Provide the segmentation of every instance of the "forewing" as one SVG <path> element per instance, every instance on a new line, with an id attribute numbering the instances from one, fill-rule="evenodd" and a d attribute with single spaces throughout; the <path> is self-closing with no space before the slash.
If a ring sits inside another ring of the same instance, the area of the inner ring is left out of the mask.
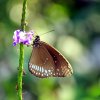
<path id="1" fill-rule="evenodd" d="M 53 71 L 55 65 L 51 56 L 48 51 L 45 47 L 43 43 L 41 42 L 40 41 L 40 46 L 37 47 L 33 47 L 33 48 L 29 62 L 29 63 L 28 67 L 30 72 L 34 75 L 38 77 L 43 78 L 53 76 L 54 71 L 53 73 L 54 69 Z"/>

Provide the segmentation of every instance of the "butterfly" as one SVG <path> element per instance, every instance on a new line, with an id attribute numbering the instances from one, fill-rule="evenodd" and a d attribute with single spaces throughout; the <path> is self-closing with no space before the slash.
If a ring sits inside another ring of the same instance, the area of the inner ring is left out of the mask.
<path id="1" fill-rule="evenodd" d="M 37 35 L 34 40 L 32 46 L 33 48 L 30 58 L 28 65 L 28 68 L 31 73 L 35 76 L 40 78 L 55 77 L 61 77 L 70 76 L 73 72 L 73 70 L 70 64 L 66 58 L 57 50 L 53 47 L 46 43 L 40 40 L 40 37 Z"/>

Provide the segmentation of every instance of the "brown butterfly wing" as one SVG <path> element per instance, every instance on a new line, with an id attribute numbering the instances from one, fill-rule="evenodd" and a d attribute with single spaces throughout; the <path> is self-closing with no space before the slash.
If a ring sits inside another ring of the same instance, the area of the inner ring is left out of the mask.
<path id="1" fill-rule="evenodd" d="M 38 77 L 43 78 L 53 76 L 54 63 L 52 58 L 48 51 L 45 47 L 43 43 L 42 44 L 41 40 L 38 47 L 33 47 L 32 53 L 30 58 L 29 65 L 29 71 L 34 75 Z"/>
<path id="2" fill-rule="evenodd" d="M 54 70 L 53 76 L 64 77 L 66 76 L 70 76 L 73 72 L 73 70 L 70 64 L 66 58 L 60 53 L 58 53 L 60 52 L 56 50 L 56 49 L 44 42 L 43 43 L 44 47 L 45 46 L 49 53 L 51 55 L 55 65 Z"/>
<path id="3" fill-rule="evenodd" d="M 72 68 L 68 61 L 59 53 L 56 49 L 44 42 L 40 41 L 39 45 L 40 44 L 38 47 L 33 47 L 32 53 L 30 58 L 29 65 L 29 69 L 32 74 L 38 77 L 41 77 L 42 78 L 54 76 L 55 77 L 62 77 L 71 75 L 73 71 L 72 72 Z"/>

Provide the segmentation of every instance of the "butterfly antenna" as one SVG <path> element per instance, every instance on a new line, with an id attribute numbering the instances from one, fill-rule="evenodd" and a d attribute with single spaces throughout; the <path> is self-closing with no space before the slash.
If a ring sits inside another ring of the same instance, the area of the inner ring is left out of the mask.
<path id="1" fill-rule="evenodd" d="M 40 35 L 43 35 L 53 31 L 54 31 L 56 30 L 51 30 L 42 34 Z M 38 35 L 36 31 L 35 34 L 33 35 L 33 39 L 34 38 Z"/>
<path id="2" fill-rule="evenodd" d="M 53 31 L 54 31 L 56 30 L 51 30 L 47 32 L 46 32 L 40 35 L 43 35 L 49 33 Z"/>

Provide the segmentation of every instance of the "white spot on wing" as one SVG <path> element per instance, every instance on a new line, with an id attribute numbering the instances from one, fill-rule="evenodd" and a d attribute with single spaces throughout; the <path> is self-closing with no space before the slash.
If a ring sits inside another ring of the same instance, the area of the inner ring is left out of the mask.
<path id="1" fill-rule="evenodd" d="M 43 76 L 43 75 L 44 74 L 40 75 Z"/>
<path id="2" fill-rule="evenodd" d="M 55 72 L 53 75 L 55 76 Z"/>
<path id="3" fill-rule="evenodd" d="M 44 68 L 41 68 L 41 72 L 43 73 L 44 72 Z"/>
<path id="4" fill-rule="evenodd" d="M 51 70 L 48 70 L 48 72 L 51 72 Z"/>
<path id="5" fill-rule="evenodd" d="M 39 70 L 39 66 L 37 66 L 37 72 Z"/>
<path id="6" fill-rule="evenodd" d="M 45 59 L 48 60 L 48 58 Z"/>
<path id="7" fill-rule="evenodd" d="M 37 70 L 37 66 L 35 64 L 35 70 Z"/>
<path id="8" fill-rule="evenodd" d="M 45 73 L 47 73 L 47 70 L 45 68 Z"/>
<path id="9" fill-rule="evenodd" d="M 41 71 L 41 67 L 39 65 L 39 70 L 37 71 Z"/>
<path id="10" fill-rule="evenodd" d="M 32 68 L 35 69 L 36 68 L 35 65 L 32 65 Z"/>

